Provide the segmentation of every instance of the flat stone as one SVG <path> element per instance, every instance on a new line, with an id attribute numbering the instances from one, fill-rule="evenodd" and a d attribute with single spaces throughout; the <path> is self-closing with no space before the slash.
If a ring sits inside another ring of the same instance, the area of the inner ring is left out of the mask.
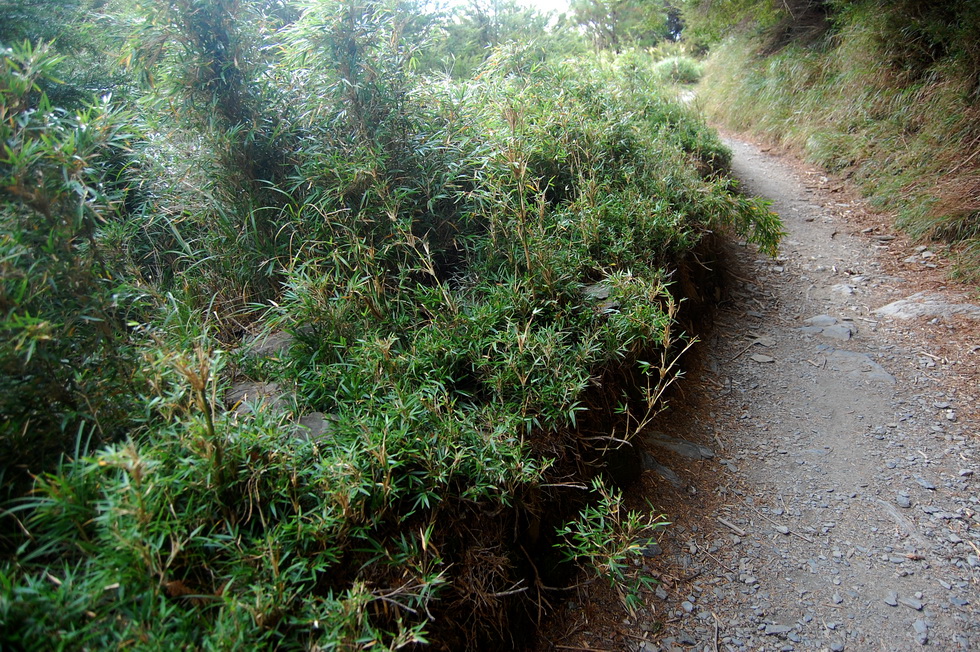
<path id="1" fill-rule="evenodd" d="M 895 608 L 898 604 L 898 597 L 896 591 L 888 591 L 883 599 L 884 603 Z"/>
<path id="2" fill-rule="evenodd" d="M 642 456 L 642 460 L 641 464 L 643 469 L 652 471 L 668 482 L 677 489 L 683 488 L 684 484 L 678 475 L 669 468 L 661 464 L 645 451 Z"/>
<path id="3" fill-rule="evenodd" d="M 652 446 L 672 451 L 684 457 L 697 460 L 702 459 L 712 459 L 714 456 L 714 451 L 709 448 L 684 439 L 672 437 L 661 432 L 653 432 L 645 437 L 644 441 Z"/>
<path id="4" fill-rule="evenodd" d="M 277 383 L 248 381 L 241 381 L 233 384 L 226 393 L 225 398 L 226 405 L 237 415 L 246 415 L 263 408 L 275 411 L 285 411 L 288 407 L 290 402 Z"/>
<path id="5" fill-rule="evenodd" d="M 281 357 L 288 353 L 293 343 L 294 339 L 293 335 L 284 331 L 277 331 L 277 332 L 262 334 L 258 336 L 249 343 L 247 349 L 250 354 L 255 356 L 276 358 Z"/>
<path id="6" fill-rule="evenodd" d="M 770 635 L 782 635 L 787 634 L 792 631 L 792 627 L 784 625 L 770 624 L 765 625 L 765 634 Z"/>
<path id="7" fill-rule="evenodd" d="M 901 597 L 898 598 L 898 602 L 905 606 L 917 611 L 921 611 L 925 605 L 919 600 L 914 598 Z"/>
<path id="8" fill-rule="evenodd" d="M 928 490 L 935 490 L 936 486 L 931 482 L 925 479 L 920 476 L 914 476 L 914 481 L 924 488 Z"/>
<path id="9" fill-rule="evenodd" d="M 846 323 L 843 323 L 823 328 L 819 335 L 826 338 L 844 341 L 849 340 L 856 331 L 856 329 L 853 325 Z"/>
<path id="10" fill-rule="evenodd" d="M 610 281 L 603 281 L 587 286 L 582 289 L 582 294 L 590 298 L 599 300 L 608 299 L 611 294 L 612 287 Z"/>
<path id="11" fill-rule="evenodd" d="M 752 360 L 758 363 L 771 363 L 775 362 L 775 358 L 766 355 L 760 354 L 755 354 L 750 356 Z"/>
<path id="12" fill-rule="evenodd" d="M 913 629 L 916 634 L 917 640 L 921 645 L 925 645 L 928 641 L 928 625 L 924 620 L 918 619 L 913 624 Z"/>
<path id="13" fill-rule="evenodd" d="M 692 646 L 697 644 L 697 640 L 689 633 L 685 632 L 680 632 L 676 639 L 678 644 L 688 646 Z"/>
<path id="14" fill-rule="evenodd" d="M 904 320 L 925 317 L 950 317 L 956 315 L 963 316 L 971 319 L 980 320 L 980 306 L 968 303 L 953 303 L 945 295 L 920 292 L 898 301 L 893 302 L 874 311 L 876 315 Z"/>
<path id="15" fill-rule="evenodd" d="M 838 320 L 834 317 L 829 315 L 824 314 L 822 315 L 818 315 L 804 320 L 804 324 L 808 326 L 825 328 L 837 324 Z"/>
<path id="16" fill-rule="evenodd" d="M 904 494 L 899 493 L 896 497 L 896 503 L 899 507 L 907 509 L 911 507 L 912 503 L 910 497 Z"/>
<path id="17" fill-rule="evenodd" d="M 327 415 L 321 412 L 315 412 L 302 416 L 294 426 L 294 435 L 312 440 L 319 440 L 329 435 L 335 427 L 334 418 Z"/>
<path id="18" fill-rule="evenodd" d="M 894 385 L 896 381 L 894 376 L 887 372 L 882 366 L 871 359 L 868 355 L 854 352 L 829 348 L 826 352 L 829 369 L 846 375 L 852 379 L 888 385 Z"/>

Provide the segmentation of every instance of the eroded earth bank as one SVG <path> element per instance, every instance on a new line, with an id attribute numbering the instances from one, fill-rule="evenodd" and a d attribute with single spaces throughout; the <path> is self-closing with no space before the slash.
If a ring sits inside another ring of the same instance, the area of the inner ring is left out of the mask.
<path id="1" fill-rule="evenodd" d="M 640 612 L 628 617 L 600 587 L 587 587 L 562 607 L 546 645 L 553 649 L 630 650 L 839 650 L 974 649 L 980 642 L 980 455 L 977 427 L 980 309 L 965 291 L 948 282 L 945 252 L 907 241 L 834 180 L 734 139 L 734 171 L 750 192 L 771 199 L 787 230 L 779 259 L 767 259 L 743 245 L 732 245 L 728 295 L 681 391 L 645 441 L 643 481 L 630 490 L 638 507 L 648 498 L 674 522 L 646 552 L 643 565 L 661 583 Z"/>

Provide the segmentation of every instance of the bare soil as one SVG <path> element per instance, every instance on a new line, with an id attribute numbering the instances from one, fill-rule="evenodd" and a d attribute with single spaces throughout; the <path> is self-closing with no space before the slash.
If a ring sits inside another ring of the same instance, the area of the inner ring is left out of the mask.
<path id="1" fill-rule="evenodd" d="M 730 139 L 735 155 L 734 172 L 749 192 L 771 199 L 787 230 L 779 258 L 770 260 L 743 243 L 731 243 L 728 294 L 670 406 L 653 429 L 670 440 L 692 442 L 713 451 L 712 458 L 696 459 L 649 444 L 642 480 L 629 490 L 628 500 L 637 508 L 650 502 L 674 523 L 661 532 L 660 551 L 636 564 L 661 583 L 636 613 L 626 613 L 617 595 L 600 581 L 581 586 L 545 625 L 537 650 L 911 650 L 926 646 L 950 650 L 980 647 L 980 445 L 977 430 L 980 389 L 980 320 L 954 314 L 903 319 L 881 316 L 876 309 L 924 291 L 953 304 L 969 303 L 975 290 L 948 282 L 948 261 L 939 245 L 910 242 L 837 180 L 747 142 Z"/>

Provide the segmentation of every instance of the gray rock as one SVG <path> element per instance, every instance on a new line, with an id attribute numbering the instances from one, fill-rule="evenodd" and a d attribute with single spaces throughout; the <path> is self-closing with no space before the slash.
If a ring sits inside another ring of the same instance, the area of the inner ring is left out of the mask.
<path id="1" fill-rule="evenodd" d="M 784 635 L 788 633 L 792 630 L 792 627 L 784 625 L 770 624 L 765 625 L 765 634 L 770 635 Z"/>
<path id="2" fill-rule="evenodd" d="M 662 553 L 662 549 L 658 542 L 652 540 L 647 542 L 646 542 L 640 550 L 642 556 L 649 558 L 658 556 Z"/>
<path id="3" fill-rule="evenodd" d="M 600 281 L 600 282 L 587 286 L 582 289 L 582 294 L 590 298 L 600 300 L 609 298 L 611 294 L 612 286 L 609 281 Z"/>
<path id="4" fill-rule="evenodd" d="M 644 452 L 642 456 L 642 469 L 649 470 L 654 472 L 673 486 L 678 489 L 683 488 L 684 484 L 680 477 L 671 469 L 661 464 L 649 454 Z"/>
<path id="5" fill-rule="evenodd" d="M 825 328 L 837 324 L 838 320 L 833 316 L 822 314 L 804 320 L 804 322 L 807 326 Z"/>
<path id="6" fill-rule="evenodd" d="M 888 591 L 883 599 L 883 601 L 888 605 L 894 607 L 898 606 L 898 597 L 896 591 Z"/>
<path id="7" fill-rule="evenodd" d="M 822 329 L 820 336 L 832 339 L 844 341 L 848 340 L 856 333 L 856 329 L 853 325 L 846 323 L 842 323 L 831 326 Z"/>
<path id="8" fill-rule="evenodd" d="M 914 481 L 924 488 L 928 490 L 935 490 L 936 486 L 931 482 L 925 479 L 920 476 L 914 476 Z"/>
<path id="9" fill-rule="evenodd" d="M 226 404 L 236 415 L 246 415 L 263 408 L 278 412 L 285 412 L 290 405 L 290 401 L 277 383 L 273 383 L 249 381 L 242 381 L 233 384 L 224 397 Z"/>
<path id="10" fill-rule="evenodd" d="M 772 363 L 776 361 L 773 357 L 767 355 L 759 354 L 753 354 L 750 358 L 755 362 L 764 364 L 768 363 Z"/>
<path id="11" fill-rule="evenodd" d="M 826 352 L 828 367 L 832 370 L 845 374 L 849 377 L 858 380 L 889 385 L 895 385 L 895 377 L 888 373 L 882 366 L 871 359 L 868 355 L 849 351 L 837 350 L 828 347 Z"/>
<path id="12" fill-rule="evenodd" d="M 907 509 L 911 507 L 912 503 L 910 497 L 907 495 L 899 493 L 896 498 L 896 503 L 899 507 Z"/>
<path id="13" fill-rule="evenodd" d="M 254 339 L 248 344 L 247 349 L 250 354 L 255 356 L 276 358 L 286 355 L 293 344 L 294 338 L 292 334 L 282 331 L 275 331 L 277 332 L 261 334 Z"/>
<path id="14" fill-rule="evenodd" d="M 690 633 L 686 632 L 680 632 L 676 640 L 679 645 L 692 646 L 697 644 L 697 640 Z"/>
<path id="15" fill-rule="evenodd" d="M 914 610 L 919 611 L 923 610 L 924 604 L 919 600 L 914 598 L 900 597 L 898 600 L 898 602 Z"/>
<path id="16" fill-rule="evenodd" d="M 654 431 L 643 439 L 645 442 L 656 447 L 672 451 L 690 459 L 710 459 L 714 457 L 714 451 L 709 448 L 684 439 L 672 437 L 661 432 Z"/>
<path id="17" fill-rule="evenodd" d="M 334 430 L 335 424 L 335 417 L 325 415 L 321 412 L 314 412 L 301 417 L 295 425 L 293 432 L 297 436 L 312 440 L 320 440 L 326 437 Z"/>
<path id="18" fill-rule="evenodd" d="M 928 641 L 928 625 L 924 620 L 918 619 L 913 624 L 913 629 L 916 635 L 917 640 L 921 645 L 925 645 Z"/>
<path id="19" fill-rule="evenodd" d="M 980 306 L 967 303 L 952 303 L 945 295 L 920 292 L 898 301 L 889 304 L 874 311 L 876 315 L 904 320 L 925 317 L 950 317 L 956 315 L 964 316 L 970 319 L 980 320 Z"/>
<path id="20" fill-rule="evenodd" d="M 619 308 L 620 304 L 617 300 L 610 298 L 612 290 L 612 284 L 608 281 L 603 281 L 583 288 L 582 293 L 587 297 L 598 301 L 596 308 L 601 312 L 611 312 Z"/>

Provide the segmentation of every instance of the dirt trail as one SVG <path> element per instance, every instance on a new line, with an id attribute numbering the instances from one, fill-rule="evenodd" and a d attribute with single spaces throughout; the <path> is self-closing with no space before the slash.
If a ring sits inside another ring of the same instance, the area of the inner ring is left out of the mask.
<path id="1" fill-rule="evenodd" d="M 733 139 L 734 171 L 751 193 L 770 198 L 789 232 L 775 262 L 743 246 L 733 247 L 730 295 L 701 351 L 701 359 L 647 444 L 644 479 L 634 498 L 650 497 L 674 522 L 643 564 L 663 584 L 634 618 L 609 622 L 615 598 L 595 589 L 562 608 L 558 630 L 549 635 L 551 649 L 666 650 L 904 650 L 930 646 L 946 650 L 980 648 L 980 437 L 977 427 L 980 310 L 944 282 L 945 257 L 897 236 L 833 180 Z M 875 311 L 912 295 L 910 319 Z"/>

